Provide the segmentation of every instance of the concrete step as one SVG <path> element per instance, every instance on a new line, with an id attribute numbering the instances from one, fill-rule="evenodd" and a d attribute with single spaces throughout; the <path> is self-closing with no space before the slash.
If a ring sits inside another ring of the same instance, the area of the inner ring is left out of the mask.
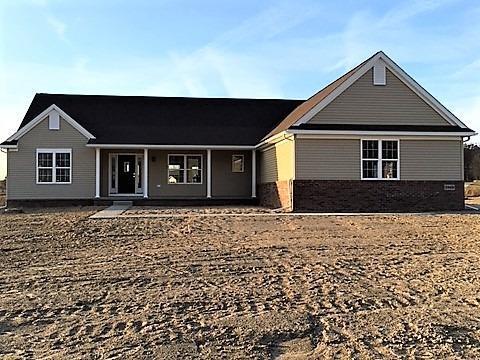
<path id="1" fill-rule="evenodd" d="M 131 201 L 113 201 L 112 205 L 117 206 L 129 206 L 129 207 L 133 206 L 133 202 Z"/>

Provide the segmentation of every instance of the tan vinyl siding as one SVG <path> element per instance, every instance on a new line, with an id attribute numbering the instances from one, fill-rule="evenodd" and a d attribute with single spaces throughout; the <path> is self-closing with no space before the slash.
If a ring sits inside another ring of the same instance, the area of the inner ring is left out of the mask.
<path id="1" fill-rule="evenodd" d="M 273 145 L 265 150 L 260 152 L 260 182 L 263 183 L 273 182 L 283 180 L 289 180 L 294 178 L 294 143 L 293 139 L 285 139 Z"/>
<path id="2" fill-rule="evenodd" d="M 211 150 L 212 170 L 212 197 L 225 198 L 249 198 L 252 194 L 252 171 L 251 151 L 237 151 Z M 240 173 L 236 173 L 232 172 L 232 155 L 244 155 L 244 172 Z"/>
<path id="3" fill-rule="evenodd" d="M 360 180 L 360 140 L 352 139 L 297 139 L 295 140 L 296 176 L 296 180 Z"/>
<path id="4" fill-rule="evenodd" d="M 18 140 L 18 151 L 9 151 L 7 158 L 7 198 L 11 200 L 30 199 L 78 199 L 93 198 L 95 194 L 95 149 L 85 147 L 88 140 L 64 119 L 60 119 L 60 130 L 48 130 L 48 119 L 45 119 Z M 36 148 L 65 148 L 72 149 L 71 174 L 71 184 L 36 184 Z"/>
<path id="5" fill-rule="evenodd" d="M 463 142 L 460 140 L 400 140 L 400 175 L 402 180 L 463 180 L 462 158 L 463 150 Z"/>
<path id="6" fill-rule="evenodd" d="M 295 141 L 296 147 L 295 151 L 296 157 L 296 179 L 301 180 L 360 180 L 360 140 L 352 139 L 296 139 Z M 400 140 L 400 180 L 463 180 L 462 162 L 463 144 L 459 138 L 455 140 Z"/>
<path id="7" fill-rule="evenodd" d="M 387 68 L 386 73 L 387 82 L 385 86 L 373 86 L 373 68 L 361 77 L 327 106 L 312 118 L 308 123 L 315 124 L 366 124 L 425 125 L 451 125 L 428 105 L 391 72 Z"/>

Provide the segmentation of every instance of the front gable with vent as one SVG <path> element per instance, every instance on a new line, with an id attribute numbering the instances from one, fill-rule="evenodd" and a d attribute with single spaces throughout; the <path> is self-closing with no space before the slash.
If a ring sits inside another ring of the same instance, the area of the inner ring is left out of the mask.
<path id="1" fill-rule="evenodd" d="M 338 124 L 346 128 L 351 125 L 353 130 L 360 125 L 369 126 L 416 127 L 439 127 L 438 132 L 444 132 L 445 127 L 456 127 L 460 132 L 474 134 L 471 130 L 396 64 L 382 52 L 379 52 L 313 96 L 305 102 L 301 112 L 297 112 L 296 116 L 284 120 L 284 130 L 307 129 L 305 128 L 326 130 L 326 126 L 331 125 L 333 130 Z"/>
<path id="2" fill-rule="evenodd" d="M 335 99 L 311 118 L 307 123 L 312 124 L 354 124 L 377 125 L 417 125 L 444 126 L 453 125 L 424 101 L 411 89 L 387 68 L 385 85 L 374 85 L 374 69 L 372 68 L 363 75 Z"/>

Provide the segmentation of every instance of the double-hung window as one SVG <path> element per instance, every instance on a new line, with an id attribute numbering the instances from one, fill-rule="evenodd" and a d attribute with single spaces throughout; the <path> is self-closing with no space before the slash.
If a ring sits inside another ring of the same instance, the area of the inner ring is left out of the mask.
<path id="1" fill-rule="evenodd" d="M 71 149 L 37 149 L 36 155 L 37 179 L 38 184 L 71 184 Z"/>
<path id="2" fill-rule="evenodd" d="M 202 155 L 168 155 L 168 184 L 202 184 Z"/>
<path id="3" fill-rule="evenodd" d="M 232 155 L 232 172 L 237 173 L 243 173 L 244 171 L 244 155 Z"/>
<path id="4" fill-rule="evenodd" d="M 362 180 L 399 180 L 399 140 L 371 140 L 362 140 L 361 153 L 362 157 L 361 162 Z"/>

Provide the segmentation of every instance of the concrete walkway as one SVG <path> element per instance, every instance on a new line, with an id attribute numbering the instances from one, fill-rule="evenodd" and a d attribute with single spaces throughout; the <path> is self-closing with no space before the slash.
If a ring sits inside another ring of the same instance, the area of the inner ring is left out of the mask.
<path id="1" fill-rule="evenodd" d="M 130 201 L 114 201 L 113 205 L 90 216 L 90 219 L 110 219 L 115 218 L 120 216 L 127 210 L 132 207 L 132 202 Z"/>
<path id="2" fill-rule="evenodd" d="M 94 219 L 131 218 L 173 218 L 196 217 L 289 217 L 316 216 L 320 217 L 345 216 L 366 216 L 370 217 L 383 216 L 430 216 L 452 214 L 480 214 L 480 206 L 476 205 L 475 206 L 467 205 L 465 211 L 426 212 L 396 213 L 397 212 L 374 213 L 304 213 L 279 212 L 257 213 L 253 212 L 237 213 L 187 213 L 175 213 L 175 209 L 170 213 L 131 213 L 127 211 L 132 207 L 132 202 L 126 201 L 117 201 L 111 206 L 94 214 L 89 218 Z"/>
<path id="3" fill-rule="evenodd" d="M 469 210 L 480 211 L 480 204 L 467 204 L 465 205 L 467 210 Z"/>

